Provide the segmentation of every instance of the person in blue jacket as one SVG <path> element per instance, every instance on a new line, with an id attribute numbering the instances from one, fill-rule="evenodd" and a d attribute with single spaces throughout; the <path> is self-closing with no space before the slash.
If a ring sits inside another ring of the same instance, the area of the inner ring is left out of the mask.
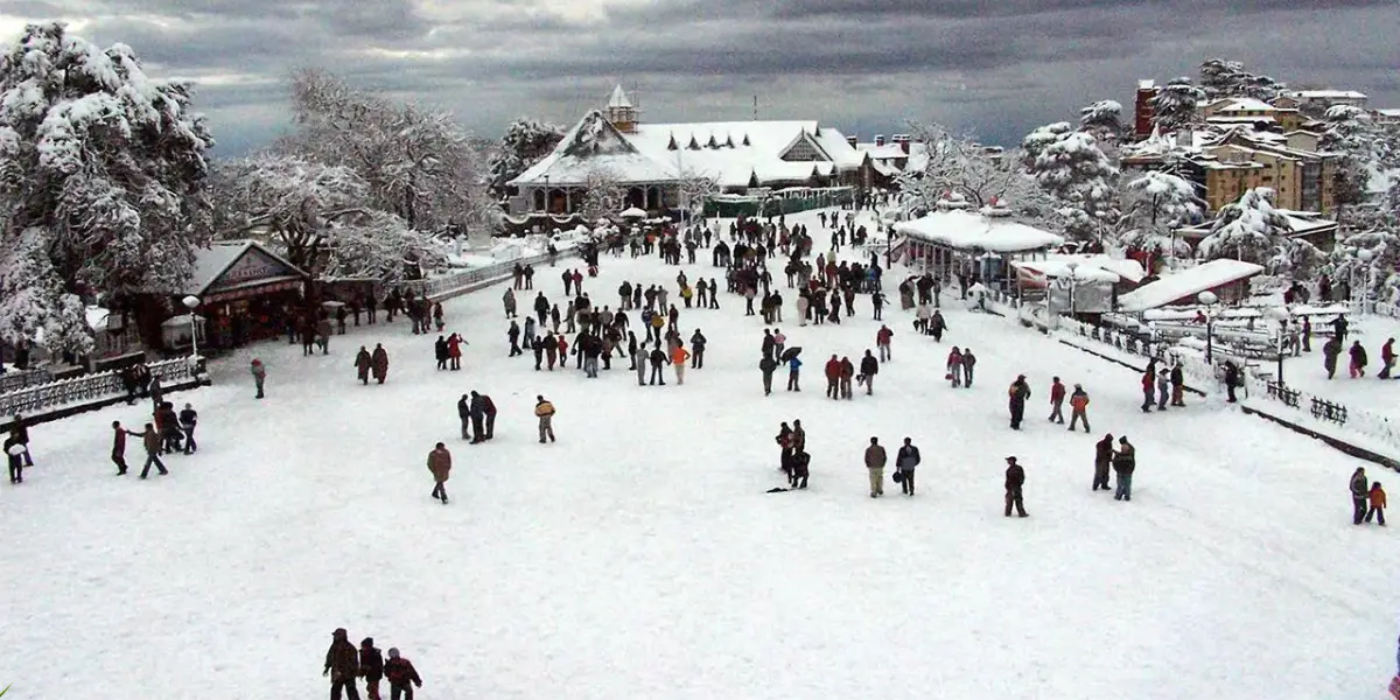
<path id="1" fill-rule="evenodd" d="M 788 361 L 789 369 L 789 376 L 786 390 L 800 392 L 799 380 L 800 368 L 802 364 L 801 360 L 797 357 L 793 357 Z"/>

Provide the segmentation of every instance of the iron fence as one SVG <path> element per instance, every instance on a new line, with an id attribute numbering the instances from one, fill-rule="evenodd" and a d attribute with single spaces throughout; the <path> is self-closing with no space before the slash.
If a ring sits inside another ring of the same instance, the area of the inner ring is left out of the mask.
<path id="1" fill-rule="evenodd" d="M 551 254 L 541 254 L 465 270 L 433 279 L 409 281 L 403 284 L 405 291 L 410 291 L 417 295 L 425 295 L 430 298 L 436 298 L 486 282 L 501 279 L 512 275 L 515 265 L 540 265 L 550 262 Z M 570 249 L 560 251 L 552 257 L 556 260 L 577 256 L 576 250 Z"/>
<path id="2" fill-rule="evenodd" d="M 110 371 L 30 386 L 0 395 L 0 417 L 7 418 L 16 415 L 30 416 L 35 413 L 58 407 L 124 396 L 126 392 L 119 371 Z M 189 380 L 194 376 L 192 364 L 188 356 L 154 363 L 147 365 L 153 378 L 158 377 L 163 384 L 170 385 Z"/>

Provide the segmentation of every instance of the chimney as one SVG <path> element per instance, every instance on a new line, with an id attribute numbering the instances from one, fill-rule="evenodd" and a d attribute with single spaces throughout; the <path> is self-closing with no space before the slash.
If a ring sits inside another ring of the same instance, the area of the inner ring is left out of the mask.
<path id="1" fill-rule="evenodd" d="M 855 134 L 850 136 L 847 136 L 846 140 L 850 147 L 856 148 L 858 143 L 858 138 Z"/>
<path id="2" fill-rule="evenodd" d="M 875 137 L 875 143 L 874 141 L 876 147 L 882 147 L 885 143 L 885 137 L 881 134 L 877 134 Z"/>

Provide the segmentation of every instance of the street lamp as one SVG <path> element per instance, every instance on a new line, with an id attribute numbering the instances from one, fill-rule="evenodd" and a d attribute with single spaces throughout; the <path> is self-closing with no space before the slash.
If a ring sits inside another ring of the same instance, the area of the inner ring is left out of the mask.
<path id="1" fill-rule="evenodd" d="M 182 299 L 182 303 L 188 308 L 191 326 L 192 354 L 192 360 L 197 361 L 199 357 L 197 343 L 197 335 L 198 329 L 195 311 L 202 301 L 198 298 L 190 294 Z"/>
<path id="2" fill-rule="evenodd" d="M 1076 271 L 1079 264 L 1076 260 L 1066 263 L 1070 273 L 1069 290 L 1069 312 L 1073 318 L 1076 311 L 1075 302 L 1075 295 L 1077 279 Z"/>
<path id="3" fill-rule="evenodd" d="M 1364 285 L 1360 299 L 1360 309 L 1361 313 L 1367 313 L 1367 304 L 1370 298 L 1373 281 L 1374 266 L 1371 263 L 1374 258 L 1374 253 L 1369 249 L 1363 248 L 1358 251 L 1357 256 L 1366 267 L 1365 280 Z"/>
<path id="4" fill-rule="evenodd" d="M 1214 305 L 1218 302 L 1218 297 L 1212 292 L 1208 290 L 1200 292 L 1197 296 L 1197 300 L 1206 308 L 1205 314 L 1207 326 L 1206 362 L 1212 365 Z"/>

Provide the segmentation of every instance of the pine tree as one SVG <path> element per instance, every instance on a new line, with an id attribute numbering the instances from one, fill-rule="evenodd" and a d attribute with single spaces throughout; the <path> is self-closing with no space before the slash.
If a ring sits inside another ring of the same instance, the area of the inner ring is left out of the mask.
<path id="1" fill-rule="evenodd" d="M 1198 197 L 1196 184 L 1172 173 L 1152 171 L 1126 183 L 1128 223 L 1132 226 L 1119 241 L 1123 244 L 1136 249 L 1159 254 L 1190 255 L 1190 246 L 1173 234 L 1176 229 L 1196 222 L 1204 213 L 1204 202 Z"/>
<path id="2" fill-rule="evenodd" d="M 1102 100 L 1093 103 L 1081 110 L 1080 123 L 1080 130 L 1091 133 L 1100 144 L 1115 144 L 1122 139 L 1125 129 L 1121 119 L 1123 107 L 1120 103 L 1110 100 Z"/>
<path id="3" fill-rule="evenodd" d="M 1329 108 L 1324 117 L 1327 127 L 1319 139 L 1319 150 L 1338 156 L 1335 172 L 1334 187 L 1334 197 L 1339 209 L 1338 215 L 1339 221 L 1345 219 L 1351 205 L 1359 204 L 1366 198 L 1372 169 L 1379 167 L 1379 143 L 1380 135 L 1366 111 L 1353 106 L 1340 105 Z"/>
<path id="4" fill-rule="evenodd" d="M 1058 202 L 1066 233 L 1083 240 L 1100 240 L 1116 229 L 1120 219 L 1117 207 L 1117 192 L 1118 168 L 1102 151 L 1092 135 L 1082 132 L 1062 132 L 1049 144 L 1036 143 L 1040 150 L 1030 167 L 1030 173 L 1039 185 Z M 1031 137 L 1058 131 L 1057 124 L 1036 131 L 1026 141 L 1039 141 Z"/>
<path id="5" fill-rule="evenodd" d="M 1322 256 L 1315 246 L 1305 241 L 1292 239 L 1288 235 L 1292 230 L 1285 215 L 1275 209 L 1273 203 L 1274 191 L 1270 188 L 1255 188 L 1246 192 L 1239 201 L 1221 208 L 1212 226 L 1212 231 L 1198 246 L 1198 256 L 1205 260 L 1222 259 L 1235 259 L 1262 265 L 1272 274 L 1292 274 L 1299 277 L 1307 275 L 1315 265 L 1321 262 Z"/>
<path id="6" fill-rule="evenodd" d="M 505 196 L 507 183 L 550 154 L 566 133 L 560 127 L 529 118 L 521 117 L 510 124 L 488 163 L 491 179 L 490 188 L 492 195 L 498 199 Z"/>
<path id="7" fill-rule="evenodd" d="M 1197 106 L 1206 94 L 1201 89 L 1191 84 L 1190 78 L 1181 77 L 1171 81 L 1160 88 L 1158 92 L 1150 101 L 1153 108 L 1153 125 L 1165 134 L 1197 122 Z"/>
<path id="8" fill-rule="evenodd" d="M 28 25 L 21 39 L 0 54 L 0 249 L 6 250 L 5 285 L 15 285 L 17 269 L 33 283 L 18 301 L 12 288 L 0 308 L 0 326 L 8 341 L 43 339 L 50 349 L 86 352 L 91 346 L 83 319 L 83 302 L 141 292 L 181 293 L 192 274 L 194 249 L 208 240 L 211 212 L 205 189 L 208 167 L 204 154 L 214 143 L 200 116 L 191 111 L 190 85 L 147 77 L 131 47 L 118 43 L 105 50 L 67 33 L 62 23 Z"/>

